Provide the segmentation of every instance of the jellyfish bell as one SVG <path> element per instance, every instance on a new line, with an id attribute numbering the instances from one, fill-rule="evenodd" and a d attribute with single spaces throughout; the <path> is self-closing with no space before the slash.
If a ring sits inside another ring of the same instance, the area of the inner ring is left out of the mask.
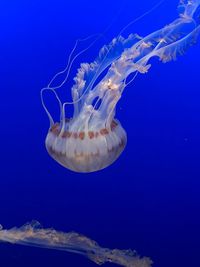
<path id="1" fill-rule="evenodd" d="M 126 133 L 118 121 L 114 120 L 111 123 L 109 127 L 92 129 L 85 130 L 73 129 L 73 120 L 65 121 L 65 129 L 63 132 L 61 124 L 57 123 L 52 126 L 49 131 L 46 138 L 46 147 L 49 155 L 59 163 L 65 167 L 76 172 L 93 172 L 104 168 L 110 165 L 117 159 L 124 149 L 126 145 Z"/>
<path id="2" fill-rule="evenodd" d="M 74 80 L 75 82 L 71 90 L 72 102 L 68 102 L 62 103 L 59 98 L 56 89 L 63 87 L 68 77 L 71 66 L 76 56 L 72 60 L 68 62 L 66 69 L 55 75 L 48 86 L 41 91 L 41 97 L 43 106 L 50 120 L 50 127 L 46 139 L 46 148 L 51 157 L 68 169 L 78 172 L 91 172 L 100 170 L 110 165 L 120 156 L 126 145 L 127 140 L 126 133 L 120 123 L 115 117 L 116 106 L 126 86 L 132 82 L 136 77 L 138 73 L 146 74 L 151 66 L 149 62 L 152 57 L 157 57 L 164 63 L 176 59 L 177 55 L 182 55 L 188 47 L 195 43 L 200 31 L 199 8 L 200 4 L 200 0 L 180 0 L 181 7 L 179 17 L 166 26 L 142 38 L 137 34 L 131 34 L 126 38 L 122 37 L 121 34 L 112 40 L 110 44 L 103 46 L 94 62 L 90 63 L 82 63 Z M 53 92 L 57 99 L 60 107 L 60 122 L 55 123 L 44 102 L 43 97 L 43 93 L 46 89 Z M 74 111 L 71 119 L 66 119 L 65 108 L 68 104 L 73 104 Z M 66 75 L 65 79 L 57 86 L 52 87 L 52 84 L 59 75 Z M 134 75 L 132 79 L 128 80 L 130 73 Z"/>

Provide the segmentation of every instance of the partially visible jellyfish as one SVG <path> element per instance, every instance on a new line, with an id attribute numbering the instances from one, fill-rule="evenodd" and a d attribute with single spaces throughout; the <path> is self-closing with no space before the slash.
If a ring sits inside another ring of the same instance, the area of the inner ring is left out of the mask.
<path id="1" fill-rule="evenodd" d="M 36 221 L 26 224 L 19 228 L 15 227 L 8 230 L 3 229 L 0 224 L 0 242 L 6 242 L 14 244 L 18 244 L 35 247 L 45 248 L 59 250 L 76 253 L 87 257 L 95 263 L 100 265 L 107 262 L 114 263 L 126 267 L 151 267 L 152 262 L 149 258 L 145 257 L 141 258 L 135 251 L 129 250 L 109 249 L 100 247 L 96 242 L 84 236 L 74 232 L 64 233 L 66 232 L 57 231 L 51 228 L 47 229 L 41 228 L 40 224 Z"/>
<path id="2" fill-rule="evenodd" d="M 50 127 L 46 139 L 46 147 L 51 157 L 68 169 L 78 172 L 92 172 L 100 170 L 112 164 L 119 156 L 125 148 L 127 141 L 126 133 L 119 121 L 115 118 L 116 106 L 126 86 L 131 82 L 127 80 L 130 74 L 134 74 L 133 81 L 138 73 L 147 73 L 150 67 L 149 60 L 153 57 L 158 57 L 163 63 L 176 59 L 177 55 L 182 55 L 188 47 L 194 43 L 200 30 L 199 8 L 200 0 L 181 0 L 179 7 L 179 17 L 168 25 L 144 37 L 134 34 L 130 34 L 128 38 L 124 38 L 120 35 L 113 39 L 111 43 L 105 46 L 101 49 L 97 58 L 91 63 L 82 63 L 74 79 L 75 83 L 71 90 L 73 102 L 74 110 L 72 118 L 66 118 L 65 106 L 69 103 L 61 103 L 55 88 L 60 88 L 65 83 L 66 79 L 59 85 L 54 87 L 50 84 L 41 91 L 42 102 L 50 121 Z M 51 115 L 44 104 L 43 97 L 44 90 L 50 90 L 55 94 L 60 105 L 60 121 L 55 123 Z M 51 80 L 54 81 L 59 74 L 58 74 Z"/>

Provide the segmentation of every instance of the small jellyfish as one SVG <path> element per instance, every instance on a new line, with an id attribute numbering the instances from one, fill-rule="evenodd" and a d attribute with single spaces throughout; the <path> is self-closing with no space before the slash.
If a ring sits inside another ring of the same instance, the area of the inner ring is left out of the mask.
<path id="1" fill-rule="evenodd" d="M 200 29 L 199 9 L 200 0 L 181 0 L 179 7 L 179 17 L 169 24 L 145 37 L 141 37 L 137 34 L 131 34 L 126 38 L 122 37 L 121 33 L 107 45 L 103 46 L 94 62 L 81 64 L 76 76 L 74 79 L 75 83 L 71 89 L 71 93 L 73 101 L 62 103 L 59 98 L 56 89 L 61 87 L 65 84 L 67 77 L 60 85 L 52 87 L 51 83 L 61 74 L 69 73 L 67 68 L 54 76 L 49 85 L 41 90 L 42 103 L 50 121 L 50 127 L 46 139 L 46 147 L 50 156 L 63 166 L 75 172 L 92 172 L 100 170 L 112 164 L 120 155 L 126 146 L 127 140 L 127 136 L 125 131 L 115 116 L 116 112 L 116 106 L 126 86 L 135 79 L 138 73 L 146 74 L 151 66 L 149 62 L 152 57 L 158 57 L 163 63 L 176 59 L 177 55 L 182 55 L 189 46 L 195 42 Z M 43 97 L 43 92 L 50 89 L 55 95 L 60 105 L 60 121 L 55 123 L 44 102 Z M 65 108 L 67 104 L 73 104 L 74 110 L 72 118 L 67 118 Z M 130 74 L 134 75 L 132 79 L 128 78 Z"/>

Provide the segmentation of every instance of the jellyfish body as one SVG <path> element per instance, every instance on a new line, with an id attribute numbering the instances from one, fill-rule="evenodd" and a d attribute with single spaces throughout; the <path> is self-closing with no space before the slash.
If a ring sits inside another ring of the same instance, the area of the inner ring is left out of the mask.
<path id="1" fill-rule="evenodd" d="M 101 49 L 98 56 L 94 62 L 82 64 L 75 78 L 75 83 L 71 90 L 74 108 L 74 113 L 72 118 L 66 120 L 65 111 L 65 107 L 66 103 L 60 105 L 61 119 L 59 123 L 55 123 L 44 105 L 50 120 L 50 128 L 46 140 L 46 147 L 50 155 L 58 162 L 65 167 L 74 171 L 81 172 L 90 172 L 102 169 L 113 163 L 119 156 L 125 148 L 127 139 L 125 131 L 115 117 L 116 106 L 122 94 L 124 89 L 130 82 L 126 82 L 129 75 L 135 73 L 134 79 L 138 73 L 146 73 L 151 66 L 148 61 L 153 57 L 158 57 L 163 63 L 176 59 L 177 56 L 183 54 L 188 46 L 195 42 L 200 30 L 199 8 L 200 0 L 192 0 L 188 1 L 181 1 L 179 6 L 180 12 L 179 17 L 171 23 L 163 28 L 152 33 L 143 38 L 136 34 L 131 34 L 125 39 L 120 35 L 112 40 L 110 44 Z M 54 88 L 48 87 L 44 89 L 53 90 L 57 97 Z"/>
<path id="2" fill-rule="evenodd" d="M 53 125 L 50 129 L 46 139 L 46 147 L 50 155 L 58 162 L 65 167 L 71 170 L 78 172 L 89 172 L 96 171 L 102 169 L 111 164 L 116 160 L 123 150 L 126 144 L 126 133 L 121 126 L 119 122 L 113 121 L 109 127 L 105 128 L 101 128 L 91 129 L 87 131 L 73 130 L 72 129 L 73 120 L 65 123 L 65 128 L 66 129 L 62 130 L 62 126 L 58 123 Z"/>

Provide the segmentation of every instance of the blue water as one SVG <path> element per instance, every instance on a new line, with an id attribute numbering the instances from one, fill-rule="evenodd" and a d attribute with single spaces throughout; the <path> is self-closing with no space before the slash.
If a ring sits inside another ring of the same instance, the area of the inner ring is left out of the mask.
<path id="1" fill-rule="evenodd" d="M 0 22 L 1 26 L 0 45 L 1 101 L 0 109 L 1 117 L 1 129 L 0 133 L 1 147 L 0 202 L 0 223 L 6 228 L 20 226 L 33 219 L 40 221 L 44 227 L 53 227 L 58 230 L 79 232 L 95 240 L 102 246 L 111 248 L 136 249 L 139 254 L 151 257 L 155 267 L 199 267 L 200 227 L 200 118 L 200 77 L 199 73 L 200 43 L 191 47 L 183 57 L 179 57 L 177 61 L 163 64 L 156 60 L 152 60 L 152 67 L 148 74 L 138 76 L 134 83 L 126 89 L 117 109 L 117 117 L 128 133 L 128 144 L 120 158 L 111 166 L 102 171 L 89 174 L 78 174 L 63 168 L 50 158 L 45 150 L 44 141 L 49 126 L 47 118 L 41 106 L 39 95 L 40 89 L 46 85 L 54 74 L 65 66 L 66 60 L 77 38 L 104 31 L 106 27 L 110 25 L 105 37 L 108 42 L 117 35 L 122 27 L 151 8 L 157 0 L 125 1 L 104 0 L 98 1 L 34 0 L 0 1 Z M 76 267 L 80 266 L 91 267 L 96 265 L 83 257 L 63 252 L 4 244 L 0 244 L 0 266 L 4 267 L 63 266 Z M 126 31 L 145 35 L 171 22 L 177 15 L 177 0 L 168 0 L 151 13 L 134 24 Z M 79 60 L 75 63 L 73 75 L 81 60 L 92 62 L 105 39 L 101 39 Z M 68 88 L 69 92 L 73 76 L 71 74 Z M 56 106 L 52 105 L 52 112 L 56 111 Z M 105 267 L 114 265 L 106 263 Z"/>

